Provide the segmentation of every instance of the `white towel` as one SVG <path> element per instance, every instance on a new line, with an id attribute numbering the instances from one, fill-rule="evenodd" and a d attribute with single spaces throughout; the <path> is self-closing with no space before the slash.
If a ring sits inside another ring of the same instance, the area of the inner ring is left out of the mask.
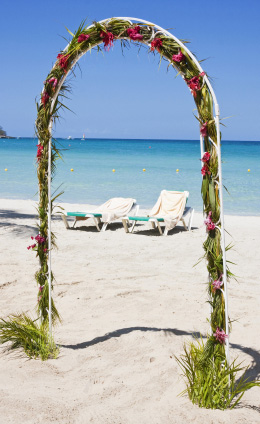
<path id="1" fill-rule="evenodd" d="M 167 229 L 170 230 L 174 228 L 182 217 L 185 208 L 186 202 L 186 194 L 183 192 L 171 191 L 163 190 L 160 195 L 156 203 L 152 209 L 149 214 L 150 217 L 163 218 Z"/>
<path id="2" fill-rule="evenodd" d="M 111 222 L 120 218 L 127 215 L 130 211 L 135 201 L 135 199 L 129 198 L 112 198 L 94 210 L 94 213 L 101 213 L 102 215 L 102 221 L 105 222 Z"/>

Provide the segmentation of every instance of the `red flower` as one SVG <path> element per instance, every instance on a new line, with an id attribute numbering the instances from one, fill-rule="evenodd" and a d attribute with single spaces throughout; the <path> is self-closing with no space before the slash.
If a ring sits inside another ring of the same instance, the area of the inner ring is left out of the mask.
<path id="1" fill-rule="evenodd" d="M 63 69 L 66 73 L 66 71 L 68 64 L 69 55 L 68 54 L 66 55 L 62 54 L 58 54 L 57 58 L 59 62 L 59 67 Z"/>
<path id="2" fill-rule="evenodd" d="M 38 163 L 41 158 L 43 150 L 44 149 L 42 145 L 40 144 L 38 144 L 37 147 L 38 148 L 37 151 L 37 159 Z M 30 238 L 33 239 L 33 237 Z"/>
<path id="3" fill-rule="evenodd" d="M 204 177 L 206 174 L 210 175 L 211 173 L 209 170 L 208 165 L 205 163 L 201 170 L 201 173 Z"/>
<path id="4" fill-rule="evenodd" d="M 113 46 L 114 35 L 110 32 L 106 32 L 102 31 L 100 33 L 100 37 L 104 39 L 104 44 L 105 50 L 109 51 L 110 47 Z"/>
<path id="5" fill-rule="evenodd" d="M 80 43 L 89 39 L 90 37 L 90 35 L 86 34 L 80 34 L 77 41 L 79 42 L 77 43 Z"/>
<path id="6" fill-rule="evenodd" d="M 187 83 L 192 92 L 193 96 L 196 97 L 197 93 L 201 88 L 200 83 L 200 78 L 198 78 L 205 75 L 205 73 L 203 72 L 197 76 L 195 76 L 188 80 L 186 80 Z"/>
<path id="7" fill-rule="evenodd" d="M 205 123 L 201 125 L 200 132 L 203 137 L 206 137 L 207 135 L 207 122 L 205 122 Z"/>
<path id="8" fill-rule="evenodd" d="M 136 26 L 133 28 L 129 28 L 127 29 L 127 33 L 130 39 L 134 40 L 136 40 L 134 41 L 139 40 L 139 41 L 143 39 L 143 37 L 140 33 L 140 26 Z"/>
<path id="9" fill-rule="evenodd" d="M 209 161 L 210 160 L 210 156 L 211 156 L 209 152 L 205 152 L 201 160 L 201 161 L 205 163 Z"/>
<path id="10" fill-rule="evenodd" d="M 181 62 L 185 60 L 186 59 L 185 55 L 181 52 L 181 49 L 177 55 L 173 55 L 172 58 L 173 61 L 181 63 L 179 62 Z"/>
<path id="11" fill-rule="evenodd" d="M 27 248 L 29 251 L 32 247 L 32 249 L 36 247 L 36 244 L 34 244 L 32 245 L 27 247 Z"/>
<path id="12" fill-rule="evenodd" d="M 45 108 L 45 106 L 48 101 L 50 96 L 49 95 L 46 91 L 44 91 L 41 96 L 41 102 L 44 106 Z"/>
<path id="13" fill-rule="evenodd" d="M 156 49 L 159 53 L 160 51 L 161 46 L 162 48 L 162 40 L 159 38 L 155 38 L 151 43 L 151 51 L 154 51 Z"/>

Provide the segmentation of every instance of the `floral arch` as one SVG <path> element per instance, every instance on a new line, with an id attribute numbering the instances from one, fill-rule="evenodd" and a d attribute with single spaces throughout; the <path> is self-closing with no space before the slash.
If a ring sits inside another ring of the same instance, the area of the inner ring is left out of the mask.
<path id="1" fill-rule="evenodd" d="M 227 283 L 228 278 L 231 274 L 227 268 L 224 228 L 223 197 L 221 162 L 221 152 L 220 115 L 218 102 L 207 75 L 203 70 L 199 62 L 182 41 L 161 27 L 141 19 L 131 18 L 111 18 L 85 26 L 84 21 L 74 34 L 69 31 L 72 38 L 66 48 L 58 55 L 55 63 L 47 77 L 41 95 L 36 123 L 36 130 L 39 142 L 37 154 L 39 189 L 39 234 L 35 237 L 34 244 L 28 247 L 36 251 L 41 266 L 35 276 L 38 286 L 38 310 L 40 340 L 49 343 L 52 338 L 52 326 L 60 318 L 52 297 L 52 288 L 53 276 L 51 268 L 51 252 L 56 240 L 51 231 L 51 218 L 54 200 L 51 196 L 51 181 L 59 153 L 52 138 L 52 127 L 59 114 L 59 110 L 63 107 L 62 98 L 68 89 L 65 83 L 67 77 L 82 56 L 93 48 L 109 51 L 114 42 L 121 41 L 122 45 L 127 42 L 144 43 L 150 51 L 157 52 L 180 74 L 193 96 L 197 109 L 200 128 L 200 141 L 202 168 L 202 194 L 207 235 L 204 245 L 205 254 L 209 276 L 208 283 L 208 291 L 211 308 L 209 321 L 211 327 L 207 342 L 197 349 L 192 345 L 189 351 L 185 347 L 185 354 L 179 362 L 184 370 L 188 362 L 192 363 L 194 374 L 192 382 L 188 377 L 187 390 L 192 401 L 206 407 L 228 407 L 230 400 L 229 392 L 234 380 L 234 362 L 230 366 L 229 353 L 229 329 Z M 219 402 L 209 402 L 210 394 L 201 393 L 193 396 L 192 387 L 197 384 L 203 386 L 202 373 L 208 379 L 212 373 L 211 387 L 218 392 L 220 378 L 225 382 L 226 392 L 221 393 Z M 29 319 L 24 316 L 25 321 L 20 324 L 28 327 Z M 32 356 L 37 356 L 34 350 Z"/>

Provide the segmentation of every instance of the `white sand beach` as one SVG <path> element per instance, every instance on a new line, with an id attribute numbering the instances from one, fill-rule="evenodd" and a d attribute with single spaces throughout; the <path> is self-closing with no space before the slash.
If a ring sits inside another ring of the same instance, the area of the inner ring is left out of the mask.
<path id="1" fill-rule="evenodd" d="M 91 221 L 79 223 L 75 229 L 66 230 L 61 218 L 54 217 L 53 224 L 59 250 L 53 252 L 53 270 L 56 281 L 54 287 L 54 300 L 64 322 L 55 328 L 55 340 L 60 346 L 60 357 L 45 362 L 3 352 L 4 348 L 0 346 L 0 423 L 38 424 L 42 423 L 79 424 L 83 423 L 108 424 L 237 423 L 260 423 L 260 389 L 255 387 L 246 393 L 238 408 L 224 412 L 201 409 L 191 403 L 187 396 L 177 396 L 186 388 L 174 355 L 178 357 L 183 353 L 183 342 L 192 340 L 192 334 L 200 332 L 205 336 L 209 328 L 207 322 L 209 311 L 206 290 L 207 272 L 204 260 L 194 267 L 203 254 L 202 244 L 206 237 L 202 213 L 195 213 L 192 231 L 187 233 L 180 224 L 165 237 L 160 237 L 157 231 L 138 224 L 135 234 L 126 234 L 121 223 L 113 223 L 105 233 L 99 233 Z M 239 281 L 231 280 L 229 287 L 230 318 L 233 322 L 230 340 L 232 358 L 238 357 L 249 367 L 248 374 L 250 378 L 260 378 L 260 304 L 259 259 L 260 217 L 226 216 L 227 243 L 233 243 L 234 247 L 228 254 L 227 259 L 235 264 L 229 266 Z M 0 259 L 0 317 L 19 312 L 33 312 L 37 301 L 37 290 L 34 274 L 38 268 L 38 261 L 34 252 L 26 250 L 32 236 L 37 235 L 35 202 L 20 200 L 0 200 L 0 215 L 1 254 Z M 63 205 L 66 210 L 89 210 L 87 205 Z"/>

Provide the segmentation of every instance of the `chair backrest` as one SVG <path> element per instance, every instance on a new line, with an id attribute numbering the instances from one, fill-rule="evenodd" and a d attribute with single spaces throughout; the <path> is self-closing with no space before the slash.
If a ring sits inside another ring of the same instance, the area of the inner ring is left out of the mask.
<path id="1" fill-rule="evenodd" d="M 162 190 L 158 199 L 156 203 L 150 212 L 148 216 L 157 216 L 161 217 L 168 216 L 182 216 L 185 208 L 187 196 L 187 192 L 172 191 Z"/>

